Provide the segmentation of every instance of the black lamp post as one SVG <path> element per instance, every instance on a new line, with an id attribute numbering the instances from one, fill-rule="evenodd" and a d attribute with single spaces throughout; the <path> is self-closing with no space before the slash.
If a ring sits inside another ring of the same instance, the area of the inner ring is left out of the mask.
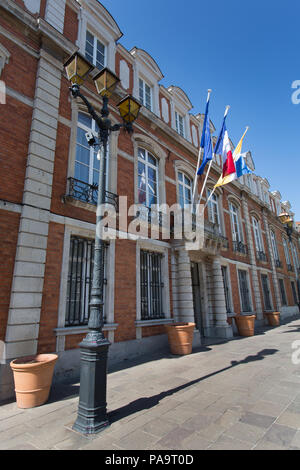
<path id="1" fill-rule="evenodd" d="M 291 237 L 293 230 L 293 220 L 291 216 L 288 213 L 284 212 L 278 216 L 278 217 L 281 223 L 283 224 L 287 234 L 289 241 L 291 241 Z"/>
<path id="2" fill-rule="evenodd" d="M 96 224 L 93 276 L 90 303 L 90 312 L 87 335 L 80 344 L 80 356 L 81 360 L 79 406 L 77 419 L 72 429 L 84 434 L 94 434 L 106 428 L 109 424 L 107 417 L 106 406 L 107 360 L 110 343 L 103 335 L 104 313 L 103 291 L 104 279 L 104 241 L 101 236 L 100 230 L 102 217 L 99 207 L 106 203 L 105 178 L 108 139 L 111 132 L 117 131 L 123 128 L 128 132 L 132 132 L 132 124 L 137 117 L 141 106 L 133 97 L 127 96 L 118 105 L 119 111 L 124 123 L 112 125 L 109 117 L 108 100 L 119 82 L 119 78 L 109 70 L 105 68 L 93 78 L 98 92 L 103 98 L 103 105 L 100 116 L 96 113 L 93 107 L 80 91 L 80 86 L 94 67 L 79 53 L 75 53 L 65 64 L 67 76 L 72 84 L 70 88 L 73 98 L 79 97 L 86 105 L 89 113 L 96 122 L 99 128 L 98 140 L 102 151 L 100 162 Z M 97 145 L 93 141 L 90 145 Z"/>

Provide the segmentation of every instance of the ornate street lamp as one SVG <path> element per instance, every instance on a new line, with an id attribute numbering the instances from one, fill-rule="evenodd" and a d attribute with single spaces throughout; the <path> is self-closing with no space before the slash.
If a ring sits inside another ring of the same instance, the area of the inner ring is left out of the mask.
<path id="1" fill-rule="evenodd" d="M 288 237 L 291 242 L 291 237 L 293 230 L 293 220 L 291 216 L 286 212 L 282 212 L 278 217 L 281 223 L 283 224 L 286 231 Z"/>
<path id="2" fill-rule="evenodd" d="M 86 105 L 89 113 L 99 126 L 98 140 L 101 148 L 96 223 L 93 276 L 90 303 L 90 312 L 87 335 L 80 344 L 81 369 L 80 374 L 80 388 L 78 414 L 73 429 L 84 434 L 93 434 L 101 431 L 109 425 L 106 408 L 107 361 L 109 342 L 103 335 L 104 313 L 103 291 L 104 281 L 104 241 L 99 233 L 102 217 L 99 207 L 106 202 L 105 177 L 108 138 L 111 132 L 117 131 L 123 128 L 129 133 L 133 131 L 132 124 L 137 117 L 141 106 L 133 97 L 129 96 L 122 100 L 118 106 L 124 123 L 112 125 L 109 115 L 108 102 L 109 98 L 117 86 L 119 79 L 116 75 L 106 68 L 93 78 L 98 92 L 103 97 L 103 106 L 99 116 L 91 104 L 80 92 L 80 86 L 94 67 L 77 52 L 65 62 L 66 75 L 72 84 L 70 90 L 74 98 L 79 97 Z"/>

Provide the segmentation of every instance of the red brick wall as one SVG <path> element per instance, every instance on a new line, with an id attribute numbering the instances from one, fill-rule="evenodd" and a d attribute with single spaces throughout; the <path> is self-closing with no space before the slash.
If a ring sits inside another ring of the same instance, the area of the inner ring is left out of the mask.
<path id="1" fill-rule="evenodd" d="M 50 222 L 49 229 L 46 262 L 42 303 L 40 323 L 38 347 L 38 352 L 41 353 L 52 352 L 56 350 L 56 337 L 53 331 L 54 328 L 57 328 L 59 299 L 61 276 L 62 260 L 64 236 L 64 225 Z"/>
<path id="2" fill-rule="evenodd" d="M 8 316 L 8 311 L 9 307 L 13 274 L 19 225 L 19 221 L 20 217 L 19 214 L 10 212 L 5 210 L 0 210 L 0 267 L 1 265 L 0 274 L 0 283 L 1 287 L 0 292 L 0 341 L 4 341 Z"/>
<path id="3" fill-rule="evenodd" d="M 78 20 L 77 13 L 66 4 L 65 11 L 65 19 L 63 35 L 72 42 L 75 43 L 77 39 L 78 31 Z"/>
<path id="4" fill-rule="evenodd" d="M 136 321 L 136 242 L 125 240 L 116 240 L 115 257 L 115 322 L 119 324 L 118 328 L 115 333 L 115 341 L 117 342 L 134 339 L 136 338 L 135 319 Z"/>

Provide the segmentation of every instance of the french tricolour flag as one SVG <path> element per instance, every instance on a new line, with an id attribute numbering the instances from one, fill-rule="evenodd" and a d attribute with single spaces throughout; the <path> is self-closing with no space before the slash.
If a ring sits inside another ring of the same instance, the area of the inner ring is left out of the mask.
<path id="1" fill-rule="evenodd" d="M 223 148 L 222 148 L 223 170 L 222 176 L 223 178 L 231 174 L 236 173 L 235 163 L 234 162 L 230 143 L 228 133 L 228 132 L 225 125 L 224 127 Z"/>

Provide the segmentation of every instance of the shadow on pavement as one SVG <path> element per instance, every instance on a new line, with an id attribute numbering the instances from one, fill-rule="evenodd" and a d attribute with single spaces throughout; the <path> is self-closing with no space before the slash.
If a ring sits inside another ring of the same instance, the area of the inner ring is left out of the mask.
<path id="1" fill-rule="evenodd" d="M 248 355 L 245 359 L 238 361 L 231 361 L 231 365 L 229 366 L 209 374 L 166 391 L 149 397 L 142 397 L 122 407 L 108 413 L 108 418 L 111 423 L 115 422 L 138 412 L 149 409 L 159 404 L 161 400 L 191 386 L 230 369 L 239 365 L 262 360 L 267 356 L 275 354 L 279 350 L 275 349 L 265 349 L 254 355 Z"/>

